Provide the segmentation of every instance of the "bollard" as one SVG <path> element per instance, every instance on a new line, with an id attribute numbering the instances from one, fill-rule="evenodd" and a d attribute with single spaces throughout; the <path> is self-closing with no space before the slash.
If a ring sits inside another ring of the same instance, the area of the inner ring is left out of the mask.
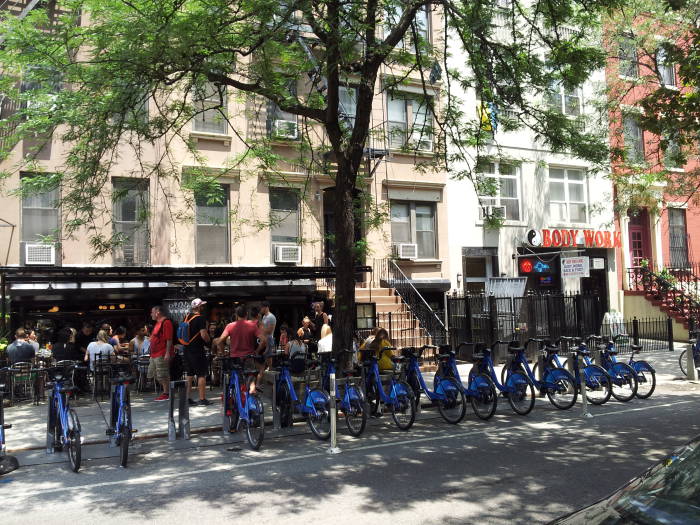
<path id="1" fill-rule="evenodd" d="M 667 323 L 668 345 L 668 350 L 670 351 L 674 351 L 674 346 L 673 323 L 673 319 L 669 316 L 667 319 Z"/>
<path id="2" fill-rule="evenodd" d="M 536 380 L 541 384 L 543 380 L 544 372 L 544 357 L 542 353 L 538 351 L 536 360 L 538 365 L 538 370 Z M 545 397 L 545 393 L 543 387 L 539 392 L 539 397 Z"/>
<path id="3" fill-rule="evenodd" d="M 168 441 L 174 441 L 178 439 L 190 440 L 190 432 L 189 409 L 187 399 L 186 380 L 170 381 L 169 411 L 168 430 Z M 176 429 L 174 416 L 175 400 L 175 392 L 178 391 L 178 424 Z"/>
<path id="4" fill-rule="evenodd" d="M 46 440 L 46 454 L 51 454 L 55 453 L 54 446 L 56 438 L 55 433 L 55 419 L 57 416 L 52 410 L 54 402 L 54 395 L 52 390 L 48 397 L 47 437 Z"/>
<path id="5" fill-rule="evenodd" d="M 336 376 L 334 370 L 330 375 L 330 391 L 329 395 L 330 401 L 330 412 L 331 433 L 330 446 L 328 450 L 328 454 L 337 454 L 341 452 L 340 448 L 337 445 L 337 423 L 336 400 Z"/>
<path id="6" fill-rule="evenodd" d="M 698 381 L 698 375 L 694 358 L 694 351 L 693 344 L 690 344 L 688 349 L 686 352 L 686 360 L 687 380 L 692 381 Z"/>
<path id="7" fill-rule="evenodd" d="M 577 356 L 573 356 L 577 360 L 576 365 L 579 368 L 580 386 L 579 386 L 582 399 L 582 417 L 585 419 L 589 419 L 594 417 L 588 410 L 587 404 L 586 389 L 586 383 L 584 369 L 585 363 L 582 356 Z"/>

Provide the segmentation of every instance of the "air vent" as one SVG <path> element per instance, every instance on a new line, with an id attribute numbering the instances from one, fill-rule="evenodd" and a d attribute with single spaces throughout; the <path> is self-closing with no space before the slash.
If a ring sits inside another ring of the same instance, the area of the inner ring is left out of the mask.
<path id="1" fill-rule="evenodd" d="M 301 264 L 301 247 L 297 245 L 275 245 L 275 262 L 280 263 L 288 263 Z"/>
<path id="2" fill-rule="evenodd" d="M 25 246 L 25 265 L 55 265 L 56 253 L 56 249 L 53 244 L 33 243 L 27 243 Z"/>

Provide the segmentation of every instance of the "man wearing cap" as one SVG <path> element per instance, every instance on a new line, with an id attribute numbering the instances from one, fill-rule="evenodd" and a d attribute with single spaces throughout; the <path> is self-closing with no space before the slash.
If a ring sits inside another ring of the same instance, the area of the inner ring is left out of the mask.
<path id="1" fill-rule="evenodd" d="M 188 341 L 180 341 L 184 346 L 184 358 L 186 369 L 186 374 L 188 401 L 191 405 L 206 406 L 212 403 L 206 399 L 206 377 L 208 373 L 208 365 L 205 352 L 205 344 L 210 343 L 210 338 L 207 328 L 207 324 L 206 320 L 202 314 L 203 308 L 206 302 L 196 297 L 191 303 L 191 313 L 186 316 L 184 322 L 188 323 Z M 197 383 L 199 395 L 199 401 L 196 403 L 190 398 L 192 381 L 194 375 L 197 375 Z"/>

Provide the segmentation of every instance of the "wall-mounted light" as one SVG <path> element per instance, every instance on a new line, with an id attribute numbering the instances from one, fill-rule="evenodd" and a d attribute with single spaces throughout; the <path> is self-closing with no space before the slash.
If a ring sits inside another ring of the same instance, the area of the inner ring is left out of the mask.
<path id="1" fill-rule="evenodd" d="M 124 304 L 119 304 L 119 309 L 125 309 L 126 307 L 126 305 Z"/>
<path id="2" fill-rule="evenodd" d="M 462 273 L 457 273 L 456 277 L 457 287 L 458 289 L 461 288 L 462 278 Z"/>
<path id="3" fill-rule="evenodd" d="M 58 312 L 60 310 L 59 306 L 52 306 L 48 311 L 48 312 L 53 313 Z"/>

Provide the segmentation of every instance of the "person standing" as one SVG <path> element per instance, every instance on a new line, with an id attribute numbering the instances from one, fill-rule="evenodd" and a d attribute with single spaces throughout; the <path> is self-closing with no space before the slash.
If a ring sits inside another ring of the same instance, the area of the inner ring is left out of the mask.
<path id="1" fill-rule="evenodd" d="M 211 341 L 207 328 L 207 323 L 202 313 L 206 301 L 196 298 L 191 303 L 191 313 L 185 317 L 184 322 L 188 324 L 188 340 L 179 340 L 184 347 L 184 358 L 186 371 L 187 391 L 189 405 L 207 406 L 212 403 L 206 399 L 206 377 L 208 373 L 208 364 L 205 349 L 205 345 Z M 198 403 L 191 399 L 192 380 L 196 375 L 199 398 Z"/>
<path id="2" fill-rule="evenodd" d="M 313 318 L 310 324 L 313 334 L 313 340 L 317 342 L 322 338 L 321 330 L 324 325 L 330 325 L 328 314 L 323 311 L 324 305 L 322 301 L 318 301 L 313 304 L 314 314 Z"/>
<path id="3" fill-rule="evenodd" d="M 36 354 L 34 345 L 30 341 L 26 340 L 28 336 L 24 328 L 18 328 L 15 333 L 15 340 L 7 348 L 7 353 L 11 366 L 19 362 L 28 362 L 35 357 Z"/>
<path id="4" fill-rule="evenodd" d="M 236 320 L 225 327 L 220 337 L 215 340 L 214 344 L 223 350 L 226 341 L 230 339 L 230 357 L 235 358 L 245 358 L 256 353 L 256 340 L 258 329 L 256 321 L 251 320 L 247 320 L 248 311 L 245 306 L 241 305 L 236 308 Z M 252 380 L 250 386 L 250 393 L 256 393 L 256 381 Z"/>
<path id="5" fill-rule="evenodd" d="M 260 315 L 261 313 L 260 323 L 261 343 L 258 350 L 262 350 L 264 339 L 264 351 L 263 356 L 265 360 L 259 367 L 258 384 L 262 384 L 265 368 L 272 366 L 272 358 L 276 351 L 274 335 L 277 321 L 275 315 L 270 312 L 270 303 L 266 301 L 261 302 Z"/>
<path id="6" fill-rule="evenodd" d="M 95 340 L 94 333 L 94 327 L 91 323 L 86 321 L 87 322 L 83 322 L 82 327 L 76 337 L 76 345 L 78 349 L 82 354 L 84 356 L 87 351 L 88 344 Z"/>
<path id="7" fill-rule="evenodd" d="M 166 312 L 163 306 L 158 305 L 151 308 L 151 317 L 156 322 L 150 340 L 151 342 L 150 347 L 151 351 L 148 372 L 148 378 L 155 378 L 161 385 L 163 389 L 163 393 L 154 399 L 157 401 L 165 401 L 169 399 L 169 385 L 170 377 L 169 364 L 173 357 L 173 340 L 174 328 L 171 320 L 167 318 Z"/>

